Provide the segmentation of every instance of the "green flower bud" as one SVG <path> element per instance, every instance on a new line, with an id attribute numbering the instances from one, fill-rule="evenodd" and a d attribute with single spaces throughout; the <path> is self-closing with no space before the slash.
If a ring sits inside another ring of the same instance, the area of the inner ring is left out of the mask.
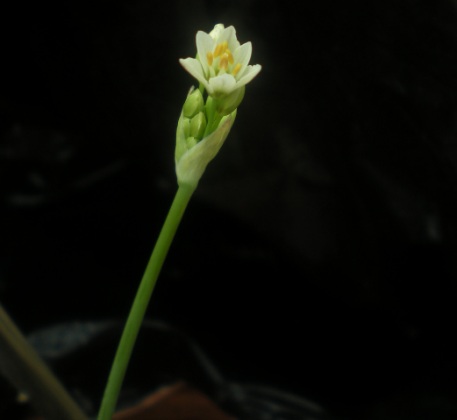
<path id="1" fill-rule="evenodd" d="M 183 106 L 183 113 L 184 117 L 191 118 L 195 116 L 198 113 L 203 110 L 204 104 L 203 97 L 199 89 L 195 89 L 187 97 L 185 102 Z"/>
<path id="2" fill-rule="evenodd" d="M 189 137 L 186 139 L 186 143 L 187 149 L 190 149 L 198 143 L 198 140 L 194 137 Z"/>
<path id="3" fill-rule="evenodd" d="M 190 123 L 189 137 L 190 136 L 192 136 L 199 140 L 202 139 L 204 133 L 206 128 L 206 120 L 205 116 L 203 112 L 199 112 L 198 114 L 193 117 Z"/>
<path id="4" fill-rule="evenodd" d="M 186 147 L 189 143 L 193 143 L 193 140 L 189 140 L 192 136 L 187 138 L 184 136 L 183 123 L 184 117 L 182 113 L 178 122 L 175 153 L 175 168 L 179 185 L 187 185 L 196 188 L 200 179 L 204 172 L 209 162 L 216 156 L 226 139 L 230 131 L 236 116 L 236 110 L 227 116 L 223 117 L 218 126 L 213 132 L 199 141 L 190 148 Z"/>
<path id="5" fill-rule="evenodd" d="M 238 108 L 244 97 L 245 89 L 244 85 L 242 87 L 232 92 L 226 96 L 222 98 L 215 100 L 216 111 L 221 115 L 225 116 L 231 113 Z"/>
<path id="6" fill-rule="evenodd" d="M 185 137 L 189 137 L 190 135 L 190 131 L 191 119 L 187 118 L 183 118 L 182 125 L 182 129 Z"/>

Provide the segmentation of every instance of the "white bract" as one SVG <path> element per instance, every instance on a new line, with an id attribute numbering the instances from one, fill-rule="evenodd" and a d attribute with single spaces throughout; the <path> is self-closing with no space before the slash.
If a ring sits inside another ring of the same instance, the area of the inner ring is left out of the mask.
<path id="1" fill-rule="evenodd" d="M 237 39 L 235 29 L 232 25 L 226 28 L 221 24 L 217 24 L 209 34 L 202 31 L 198 31 L 196 36 L 197 58 L 192 58 L 180 59 L 181 65 L 194 77 L 203 85 L 209 95 L 215 98 L 221 98 L 226 96 L 249 83 L 261 70 L 261 65 L 249 65 L 252 52 L 252 46 L 251 41 L 241 45 Z"/>

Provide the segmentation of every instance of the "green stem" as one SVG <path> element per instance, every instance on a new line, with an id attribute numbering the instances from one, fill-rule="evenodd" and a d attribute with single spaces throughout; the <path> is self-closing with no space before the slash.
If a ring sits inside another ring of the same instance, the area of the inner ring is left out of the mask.
<path id="1" fill-rule="evenodd" d="M 28 396 L 37 413 L 49 420 L 59 420 L 63 419 L 74 420 L 87 420 L 87 416 L 76 403 L 29 343 L 1 305 L 0 306 L 0 371 L 17 389 Z"/>
<path id="2" fill-rule="evenodd" d="M 126 371 L 138 333 L 159 274 L 187 205 L 194 191 L 194 187 L 184 185 L 179 187 L 172 204 L 146 268 L 128 317 L 115 357 L 108 380 L 98 416 L 98 420 L 110 420 L 115 410 L 118 397 Z"/>

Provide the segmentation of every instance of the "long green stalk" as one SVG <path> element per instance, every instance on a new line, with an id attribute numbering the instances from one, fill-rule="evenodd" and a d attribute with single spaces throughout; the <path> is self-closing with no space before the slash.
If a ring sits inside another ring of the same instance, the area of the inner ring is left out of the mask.
<path id="1" fill-rule="evenodd" d="M 105 390 L 98 416 L 98 420 L 111 420 L 113 414 L 115 410 L 118 397 L 135 342 L 153 291 L 158 277 L 177 229 L 179 225 L 188 203 L 195 189 L 195 188 L 185 185 L 179 187 L 173 201 L 146 268 L 128 317 L 114 360 Z"/>
<path id="2" fill-rule="evenodd" d="M 37 413 L 43 416 L 48 420 L 87 420 L 87 417 L 81 409 L 73 399 L 23 335 L 5 310 L 0 304 L 0 372 L 17 388 L 18 392 L 23 392 L 28 396 Z"/>

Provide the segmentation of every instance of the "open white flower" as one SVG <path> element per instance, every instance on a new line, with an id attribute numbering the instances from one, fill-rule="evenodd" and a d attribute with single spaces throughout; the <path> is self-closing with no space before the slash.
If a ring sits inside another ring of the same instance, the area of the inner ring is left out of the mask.
<path id="1" fill-rule="evenodd" d="M 232 25 L 226 28 L 222 24 L 218 24 L 209 34 L 202 31 L 198 31 L 196 36 L 197 58 L 192 58 L 180 59 L 181 65 L 204 86 L 209 95 L 218 98 L 223 97 L 244 86 L 248 83 L 261 71 L 261 65 L 248 65 L 252 52 L 252 46 L 251 41 L 241 45 L 237 39 L 235 29 Z"/>

